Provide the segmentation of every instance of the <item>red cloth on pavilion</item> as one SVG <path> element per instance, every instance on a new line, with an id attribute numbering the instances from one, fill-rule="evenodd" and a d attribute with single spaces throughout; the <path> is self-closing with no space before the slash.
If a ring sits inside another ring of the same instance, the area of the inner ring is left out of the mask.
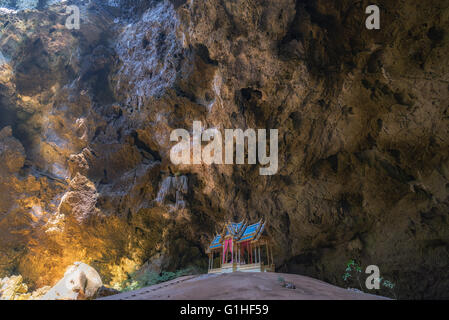
<path id="1" fill-rule="evenodd" d="M 232 243 L 232 239 L 229 239 L 224 241 L 223 259 L 223 263 L 225 263 L 228 246 L 229 247 L 231 248 L 231 252 L 232 256 L 231 262 L 233 262 L 233 252 Z"/>

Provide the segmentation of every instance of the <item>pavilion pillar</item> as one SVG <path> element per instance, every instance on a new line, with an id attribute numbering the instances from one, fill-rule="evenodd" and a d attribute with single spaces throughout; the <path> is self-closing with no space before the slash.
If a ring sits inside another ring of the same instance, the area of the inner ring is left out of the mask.
<path id="1" fill-rule="evenodd" d="M 238 244 L 235 244 L 235 251 L 236 249 L 235 254 L 235 262 L 238 263 Z"/>
<path id="2" fill-rule="evenodd" d="M 271 247 L 269 243 L 267 243 L 268 257 L 268 261 L 269 259 L 270 265 L 274 262 L 271 260 Z"/>
<path id="3" fill-rule="evenodd" d="M 249 246 L 249 250 L 248 250 L 250 258 L 250 264 L 254 263 L 253 262 L 252 246 L 252 244 L 250 241 Z"/>
<path id="4" fill-rule="evenodd" d="M 270 261 L 269 257 L 268 244 L 266 241 L 265 244 L 266 250 L 267 264 L 270 265 L 270 262 L 269 259 Z"/>
<path id="5" fill-rule="evenodd" d="M 231 243 L 231 263 L 233 263 L 234 259 L 234 242 L 232 238 Z"/>
<path id="6" fill-rule="evenodd" d="M 261 263 L 260 254 L 260 245 L 258 245 L 257 249 L 258 259 L 258 263 Z"/>
<path id="7" fill-rule="evenodd" d="M 257 253 L 256 249 L 257 251 L 257 246 L 254 246 L 253 250 L 254 258 L 254 263 L 257 263 Z"/>

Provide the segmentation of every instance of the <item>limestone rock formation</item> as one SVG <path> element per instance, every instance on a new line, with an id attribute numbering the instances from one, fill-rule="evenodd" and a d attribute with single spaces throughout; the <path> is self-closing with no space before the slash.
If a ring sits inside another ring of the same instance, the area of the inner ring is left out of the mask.
<path id="1" fill-rule="evenodd" d="M 32 289 L 54 284 L 75 261 L 84 261 L 96 269 L 105 283 L 117 287 L 138 267 L 155 263 L 163 270 L 208 266 L 204 251 L 218 225 L 230 218 L 256 220 L 263 217 L 275 242 L 274 257 L 279 271 L 303 274 L 344 286 L 341 276 L 349 258 L 380 266 L 381 275 L 397 283 L 400 298 L 449 298 L 449 227 L 449 105 L 449 10 L 437 0 L 377 1 L 381 11 L 381 30 L 366 30 L 364 13 L 369 1 L 287 0 L 186 1 L 180 0 L 146 0 L 72 1 L 81 11 L 81 29 L 65 29 L 66 4 L 48 0 L 47 6 L 26 10 L 16 7 L 0 11 L 0 219 L 0 277 L 21 274 Z M 274 176 L 260 176 L 258 165 L 173 165 L 170 161 L 170 132 L 180 127 L 191 131 L 193 120 L 202 121 L 204 128 L 279 129 L 279 172 Z"/>
<path id="2" fill-rule="evenodd" d="M 68 268 L 62 279 L 41 298 L 43 300 L 82 300 L 91 299 L 97 296 L 97 294 L 103 285 L 100 275 L 91 267 L 83 263 L 77 262 Z"/>
<path id="3" fill-rule="evenodd" d="M 38 300 L 42 298 L 51 288 L 48 286 L 43 287 L 31 292 L 27 291 L 29 290 L 28 285 L 23 282 L 23 278 L 19 275 L 20 276 L 16 276 L 6 277 L 0 280 L 0 300 Z"/>
<path id="4" fill-rule="evenodd" d="M 0 280 L 0 296 L 1 300 L 13 300 L 17 299 L 23 294 L 27 293 L 28 289 L 27 285 L 23 283 L 23 280 L 21 276 L 14 276 L 10 277 L 6 277 Z"/>

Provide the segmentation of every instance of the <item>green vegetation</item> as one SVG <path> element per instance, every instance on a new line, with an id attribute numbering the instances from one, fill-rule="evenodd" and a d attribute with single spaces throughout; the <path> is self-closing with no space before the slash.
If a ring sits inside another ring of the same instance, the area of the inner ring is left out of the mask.
<path id="1" fill-rule="evenodd" d="M 354 260 L 350 260 L 347 264 L 344 275 L 343 274 L 343 279 L 346 283 L 350 283 L 354 279 L 356 279 L 358 285 L 361 291 L 363 291 L 362 286 L 360 280 L 361 272 L 361 268 L 358 263 Z"/>
<path id="2" fill-rule="evenodd" d="M 396 300 L 397 298 L 397 296 L 395 291 L 395 287 L 396 285 L 392 282 L 388 280 L 384 280 L 383 278 L 379 278 L 381 285 L 382 286 L 389 289 Z"/>
<path id="3" fill-rule="evenodd" d="M 282 283 L 281 284 L 285 282 L 285 279 L 283 277 L 279 276 L 278 277 L 278 282 Z"/>
<path id="4" fill-rule="evenodd" d="M 164 271 L 158 273 L 153 271 L 135 272 L 129 275 L 129 278 L 121 286 L 122 289 L 120 291 L 124 292 L 136 290 L 145 287 L 157 284 L 175 279 L 179 277 L 189 275 L 195 274 L 198 272 L 192 268 L 188 268 L 184 269 L 178 270 L 174 272 Z"/>
<path id="5" fill-rule="evenodd" d="M 361 266 L 353 259 L 347 263 L 345 271 L 342 278 L 347 285 L 353 285 L 355 281 L 361 292 L 373 293 L 369 290 L 364 290 L 360 278 L 361 278 L 362 270 Z M 392 282 L 388 280 L 384 279 L 380 277 L 378 281 L 379 281 L 380 285 L 380 290 L 383 288 L 389 289 L 390 292 L 395 299 L 397 299 L 397 296 L 395 290 L 396 285 Z"/>

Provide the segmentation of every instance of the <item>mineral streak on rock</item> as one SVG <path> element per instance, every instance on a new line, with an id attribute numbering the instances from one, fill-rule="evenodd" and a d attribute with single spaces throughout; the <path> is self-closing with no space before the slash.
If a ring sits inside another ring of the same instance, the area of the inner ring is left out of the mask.
<path id="1" fill-rule="evenodd" d="M 448 298 L 449 230 L 448 226 L 449 198 L 449 72 L 448 53 L 449 8 L 439 0 L 377 1 L 382 13 L 381 30 L 365 30 L 364 11 L 369 2 L 310 0 L 166 1 L 72 1 L 81 7 L 81 30 L 65 29 L 65 6 L 57 2 L 41 10 L 0 10 L 0 277 L 20 274 L 31 289 L 54 284 L 75 261 L 83 261 L 98 270 L 104 283 L 117 286 L 137 267 L 154 263 L 164 270 L 207 266 L 204 249 L 213 237 L 214 228 L 230 218 L 256 220 L 264 217 L 275 242 L 274 255 L 278 271 L 304 274 L 343 286 L 342 274 L 347 260 L 354 258 L 380 267 L 381 275 L 396 282 L 401 298 Z M 171 131 L 178 128 L 190 129 L 195 119 L 208 128 L 246 128 L 279 129 L 279 170 L 276 176 L 259 176 L 258 166 L 246 165 L 222 166 L 190 165 L 173 166 L 169 160 Z"/>

